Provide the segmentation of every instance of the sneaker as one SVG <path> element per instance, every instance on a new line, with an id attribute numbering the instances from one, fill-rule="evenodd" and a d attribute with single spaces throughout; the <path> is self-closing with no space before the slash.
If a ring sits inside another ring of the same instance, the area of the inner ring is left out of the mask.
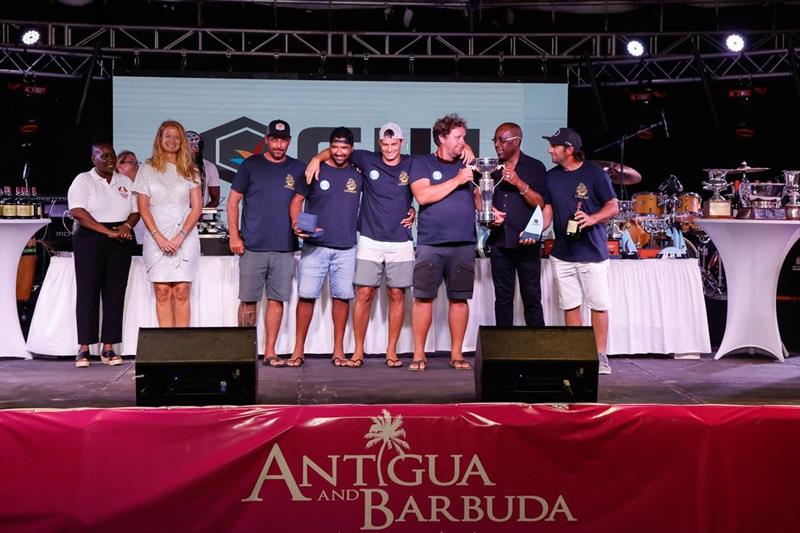
<path id="1" fill-rule="evenodd" d="M 607 354 L 603 353 L 598 354 L 598 361 L 599 363 L 598 374 L 603 375 L 607 375 L 611 374 L 611 367 L 608 358 Z"/>
<path id="2" fill-rule="evenodd" d="M 89 351 L 85 351 L 79 353 L 76 357 L 76 361 L 75 366 L 78 368 L 85 368 L 90 366 L 90 355 Z"/>

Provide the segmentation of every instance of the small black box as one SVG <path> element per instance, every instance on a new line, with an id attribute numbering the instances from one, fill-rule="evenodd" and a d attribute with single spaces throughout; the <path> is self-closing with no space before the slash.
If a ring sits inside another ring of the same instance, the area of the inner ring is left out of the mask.
<path id="1" fill-rule="evenodd" d="M 206 256 L 220 256 L 233 255 L 229 247 L 229 239 L 227 236 L 211 235 L 200 235 L 201 255 Z"/>
<path id="2" fill-rule="evenodd" d="M 217 328 L 140 328 L 135 366 L 136 382 L 136 402 L 138 406 L 191 405 L 255 405 L 257 385 L 257 341 L 256 328 L 221 327 Z"/>
<path id="3" fill-rule="evenodd" d="M 481 401 L 496 402 L 554 403 L 597 402 L 598 386 L 598 361 L 592 327 L 517 327 L 507 328 L 488 326 L 481 326 L 478 333 L 475 374 L 477 398 Z"/>

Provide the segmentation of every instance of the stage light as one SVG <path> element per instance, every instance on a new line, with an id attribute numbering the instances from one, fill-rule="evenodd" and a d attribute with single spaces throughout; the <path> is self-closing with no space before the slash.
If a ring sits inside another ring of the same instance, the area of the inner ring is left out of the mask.
<path id="1" fill-rule="evenodd" d="M 406 29 L 410 27 L 414 14 L 413 10 L 407 7 L 406 7 L 403 14 L 403 24 Z"/>
<path id="2" fill-rule="evenodd" d="M 629 54 L 635 57 L 639 57 L 643 55 L 645 50 L 644 45 L 641 41 L 637 40 L 632 40 L 628 42 L 626 47 Z"/>
<path id="3" fill-rule="evenodd" d="M 742 36 L 738 34 L 732 34 L 727 37 L 725 42 L 728 49 L 733 52 L 741 52 L 744 48 L 745 42 Z"/>
<path id="4" fill-rule="evenodd" d="M 40 43 L 41 39 L 41 34 L 38 29 L 30 28 L 24 31 L 21 38 L 22 43 L 27 46 L 34 46 Z"/>

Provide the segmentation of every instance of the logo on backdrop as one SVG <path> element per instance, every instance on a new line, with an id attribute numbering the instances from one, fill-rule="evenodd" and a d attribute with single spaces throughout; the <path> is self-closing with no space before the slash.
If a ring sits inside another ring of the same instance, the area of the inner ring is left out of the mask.
<path id="1" fill-rule="evenodd" d="M 267 125 L 245 117 L 240 117 L 226 123 L 202 132 L 201 135 L 205 142 L 204 157 L 214 163 L 219 170 L 221 179 L 228 182 L 232 181 L 242 162 L 249 156 L 263 154 L 266 150 L 264 136 L 267 130 Z"/>
<path id="2" fill-rule="evenodd" d="M 266 150 L 265 137 L 267 125 L 247 117 L 243 116 L 201 132 L 205 144 L 204 157 L 214 163 L 219 170 L 221 180 L 231 183 L 242 162 L 249 156 L 263 154 Z M 308 161 L 319 151 L 320 145 L 327 143 L 332 126 L 321 127 L 315 126 L 303 128 L 295 135 L 296 159 L 302 162 Z M 410 128 L 409 154 L 419 155 L 431 153 L 430 128 Z M 480 129 L 468 129 L 467 134 L 467 141 L 476 153 L 480 153 Z M 356 144 L 362 142 L 362 128 L 351 126 Z M 372 141 L 376 151 L 379 147 L 377 140 L 379 128 L 374 128 Z M 442 180 L 442 175 L 438 171 L 433 180 Z M 370 139 L 366 136 L 363 140 L 369 147 Z M 401 175 L 400 185 L 406 185 L 408 181 L 404 182 Z"/>
<path id="3" fill-rule="evenodd" d="M 519 522 L 578 522 L 562 496 L 547 498 L 535 495 L 499 495 L 485 488 L 496 486 L 479 456 L 456 450 L 450 455 L 412 453 L 402 416 L 393 417 L 385 408 L 380 416 L 372 417 L 365 438 L 365 450 L 377 450 L 377 453 L 333 455 L 315 458 L 289 450 L 286 455 L 277 442 L 273 443 L 249 494 L 240 500 L 247 503 L 260 502 L 274 503 L 273 494 L 287 491 L 295 502 L 342 502 L 345 506 L 362 499 L 363 506 L 352 511 L 363 520 L 360 530 L 373 531 L 388 529 L 394 523 L 429 522 L 462 523 L 508 523 L 510 527 L 518 527 Z M 319 481 L 315 482 L 310 473 L 316 473 Z M 470 495 L 455 494 L 469 489 Z M 394 493 L 404 491 L 402 496 Z"/>

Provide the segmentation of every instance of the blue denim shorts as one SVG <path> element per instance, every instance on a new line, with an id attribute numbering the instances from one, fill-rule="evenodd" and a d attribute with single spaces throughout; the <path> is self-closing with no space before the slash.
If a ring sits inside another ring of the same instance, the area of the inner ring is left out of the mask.
<path id="1" fill-rule="evenodd" d="M 355 294 L 353 282 L 354 282 L 356 247 L 345 249 L 337 249 L 312 245 L 305 243 L 302 249 L 297 273 L 298 281 L 298 297 L 308 299 L 315 299 L 320 296 L 326 275 L 328 276 L 330 293 L 332 298 L 348 300 L 354 298 Z"/>

